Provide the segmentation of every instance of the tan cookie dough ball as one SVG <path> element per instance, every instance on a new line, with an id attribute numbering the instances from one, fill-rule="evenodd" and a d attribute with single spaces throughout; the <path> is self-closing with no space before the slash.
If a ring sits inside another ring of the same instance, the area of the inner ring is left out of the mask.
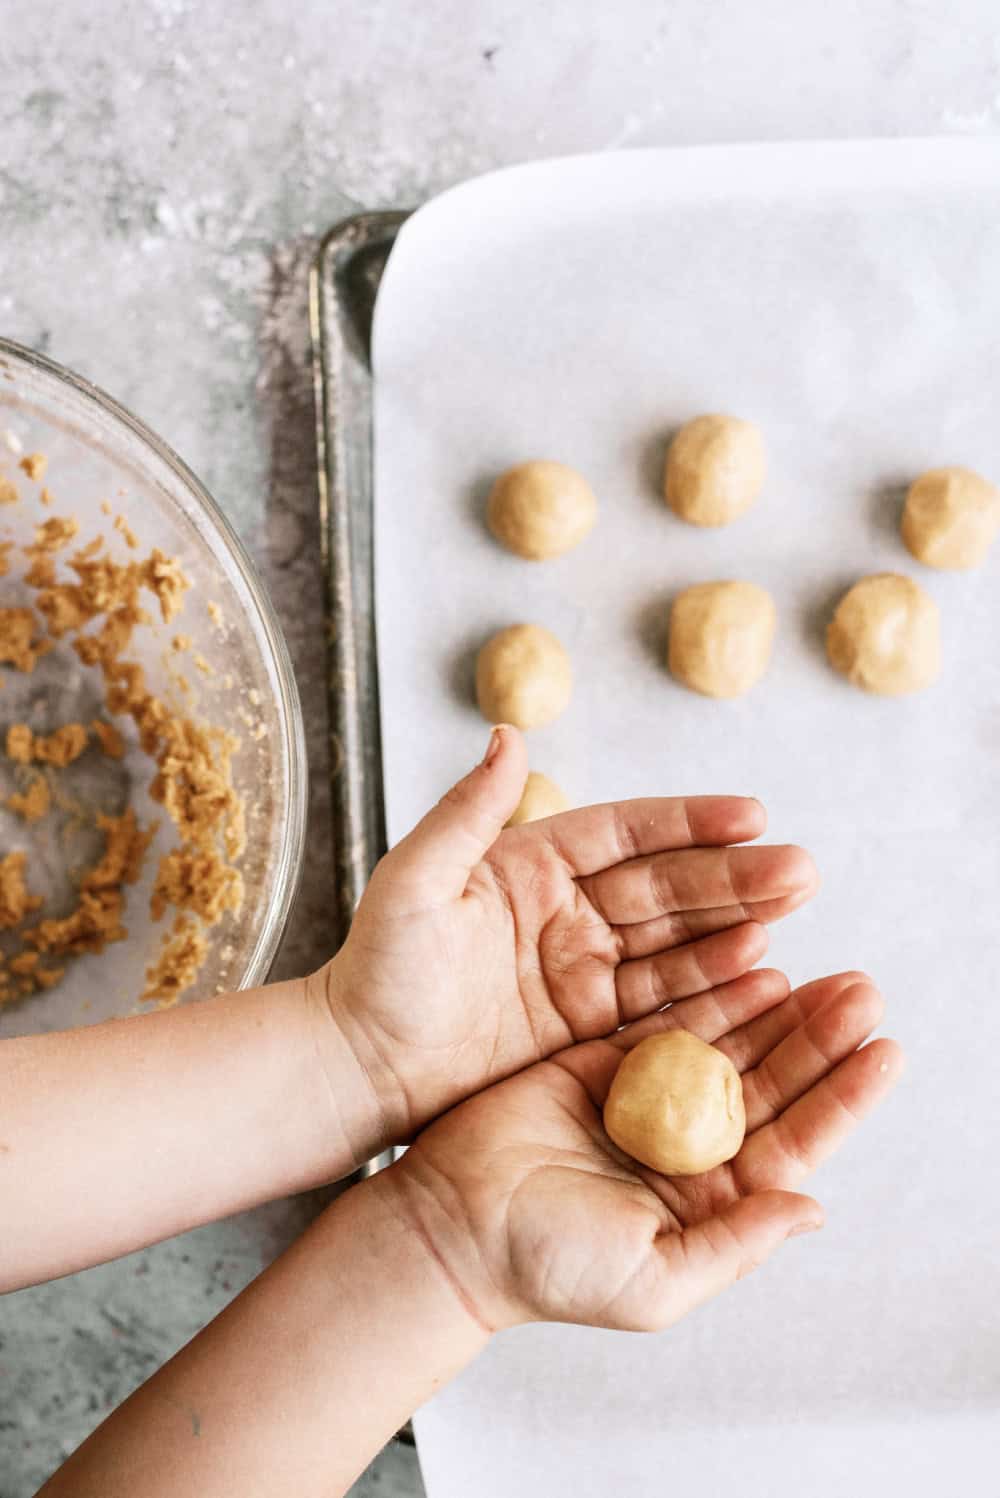
<path id="1" fill-rule="evenodd" d="M 961 467 L 945 467 L 927 471 L 917 478 L 908 491 L 901 523 L 902 539 L 912 554 L 927 565 L 942 569 L 966 569 L 978 566 L 983 562 L 1000 526 L 1000 491 L 974 471 Z"/>
<path id="2" fill-rule="evenodd" d="M 520 464 L 501 474 L 492 487 L 487 506 L 487 522 L 494 537 L 515 554 L 526 559 L 541 560 L 556 557 L 574 548 L 589 534 L 597 518 L 597 500 L 587 481 L 572 468 L 556 461 L 536 460 Z"/>
<path id="3" fill-rule="evenodd" d="M 491 723 L 508 722 L 524 730 L 550 723 L 566 709 L 572 692 L 572 674 L 569 656 L 557 638 L 545 628 L 530 624 L 518 624 L 498 632 L 479 651 L 476 664 L 476 694 L 481 713 Z"/>
<path id="4" fill-rule="evenodd" d="M 722 1052 L 681 1028 L 646 1038 L 626 1054 L 612 1082 L 603 1113 L 605 1130 L 619 1148 L 650 1168 L 670 1176 L 696 1175 L 708 1171 L 737 1155 L 745 1137 L 746 1120 L 741 1078 L 730 1060 Z"/>
<path id="5" fill-rule="evenodd" d="M 700 693 L 717 698 L 732 698 L 748 692 L 764 673 L 769 663 L 777 622 L 776 608 L 767 590 L 746 581 L 718 581 L 691 586 L 676 597 L 671 608 L 669 625 L 668 668 L 675 678 Z"/>
<path id="6" fill-rule="evenodd" d="M 570 803 L 561 788 L 541 772 L 531 771 L 528 775 L 520 802 L 506 825 L 511 826 L 532 822 L 551 816 L 568 809 Z"/>
<path id="7" fill-rule="evenodd" d="M 912 579 L 898 574 L 886 573 L 865 577 L 842 597 L 827 631 L 827 653 L 832 666 L 852 682 L 868 691 L 886 695 L 901 695 L 924 689 L 938 677 L 941 667 L 939 607 Z"/>
<path id="8" fill-rule="evenodd" d="M 667 456 L 664 485 L 665 499 L 676 514 L 688 522 L 705 527 L 723 526 L 741 516 L 754 502 L 763 484 L 766 468 L 764 443 L 759 429 L 751 422 L 723 414 L 708 414 L 696 418 L 681 428 L 670 445 Z"/>

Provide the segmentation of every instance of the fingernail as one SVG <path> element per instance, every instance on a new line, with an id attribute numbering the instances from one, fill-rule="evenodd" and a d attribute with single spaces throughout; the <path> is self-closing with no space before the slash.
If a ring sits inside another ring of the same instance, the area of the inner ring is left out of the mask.
<path id="1" fill-rule="evenodd" d="M 503 725 L 498 725 L 493 728 L 489 742 L 481 763 L 484 767 L 491 764 L 499 752 L 502 745 L 502 731 Z"/>
<path id="2" fill-rule="evenodd" d="M 824 1224 L 820 1221 L 805 1221 L 792 1227 L 786 1235 L 786 1240 L 821 1229 Z"/>

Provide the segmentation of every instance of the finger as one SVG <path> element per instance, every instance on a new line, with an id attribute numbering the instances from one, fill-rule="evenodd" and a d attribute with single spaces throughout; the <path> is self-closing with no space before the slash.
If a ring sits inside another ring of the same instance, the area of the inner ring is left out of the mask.
<path id="1" fill-rule="evenodd" d="M 841 992 L 854 984 L 871 982 L 863 972 L 850 971 L 816 980 L 793 991 L 782 1004 L 759 1018 L 720 1038 L 718 1044 L 741 1073 L 754 1066 L 812 1014 L 827 1004 Z"/>
<path id="2" fill-rule="evenodd" d="M 825 1076 L 835 1065 L 858 1049 L 881 1021 L 885 1003 L 879 991 L 868 983 L 849 987 L 813 1014 L 743 1076 L 743 1088 L 748 1134 L 769 1123 Z"/>
<path id="3" fill-rule="evenodd" d="M 878 1039 L 851 1055 L 772 1122 L 752 1134 L 730 1167 L 741 1192 L 793 1187 L 836 1151 L 865 1115 L 884 1098 L 900 1078 L 905 1063 L 902 1051 L 893 1040 Z"/>
<path id="4" fill-rule="evenodd" d="M 644 1038 L 678 1027 L 683 1028 L 710 1044 L 715 1044 L 734 1030 L 782 1004 L 789 996 L 789 984 L 785 974 L 774 969 L 758 968 L 706 992 L 675 1002 L 668 1008 L 627 1025 L 611 1038 L 613 1044 L 623 1051 L 630 1050 Z"/>
<path id="5" fill-rule="evenodd" d="M 763 957 L 768 945 L 768 934 L 763 926 L 750 922 L 653 956 L 619 963 L 614 976 L 622 1020 L 629 1021 L 653 1012 L 667 1004 L 707 990 L 741 976 Z"/>
<path id="6" fill-rule="evenodd" d="M 622 958 L 633 958 L 651 955 L 658 951 L 750 921 L 769 925 L 790 914 L 811 898 L 814 891 L 807 888 L 785 897 L 701 910 L 677 912 L 641 922 L 617 927 L 616 932 Z"/>
<path id="7" fill-rule="evenodd" d="M 664 1232 L 654 1241 L 661 1271 L 655 1280 L 653 1327 L 661 1329 L 679 1320 L 684 1314 L 712 1298 L 765 1262 L 788 1238 L 822 1227 L 824 1218 L 821 1207 L 811 1197 L 769 1189 L 737 1201 L 714 1216 L 681 1232 Z"/>
<path id="8" fill-rule="evenodd" d="M 741 843 L 763 835 L 767 818 L 762 804 L 752 798 L 715 796 L 682 798 L 649 798 L 587 807 L 562 814 L 545 827 L 545 835 L 552 847 L 580 878 L 627 860 L 673 848 Z"/>
<path id="9" fill-rule="evenodd" d="M 381 868 L 392 872 L 392 896 L 395 903 L 416 898 L 438 904 L 456 899 L 464 892 L 471 871 L 498 836 L 520 800 L 527 774 L 527 754 L 522 734 L 508 724 L 494 727 L 483 761 L 453 787 L 383 861 Z"/>
<path id="10" fill-rule="evenodd" d="M 751 848 L 733 847 L 716 848 L 696 847 L 663 852 L 621 863 L 580 882 L 585 893 L 608 924 L 617 925 L 645 922 L 663 914 L 713 909 L 811 893 L 817 886 L 818 878 L 814 863 L 806 851 L 795 846 L 764 846 Z"/>

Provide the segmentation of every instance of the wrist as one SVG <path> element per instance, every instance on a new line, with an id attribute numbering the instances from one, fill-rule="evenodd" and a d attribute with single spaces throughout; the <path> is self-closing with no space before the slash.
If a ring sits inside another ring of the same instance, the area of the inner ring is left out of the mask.
<path id="1" fill-rule="evenodd" d="M 317 1053 L 328 1082 L 339 1125 L 349 1127 L 358 1166 L 391 1146 L 407 1143 L 414 1133 L 409 1102 L 393 1068 L 385 1044 L 380 1044 L 358 1017 L 362 1006 L 355 999 L 347 947 L 343 949 L 321 969 L 306 980 L 309 1004 L 313 1013 L 317 1039 Z M 346 1087 L 351 1112 L 346 1112 L 340 1101 Z"/>
<path id="2" fill-rule="evenodd" d="M 470 1361 L 487 1345 L 498 1326 L 487 1317 L 485 1299 L 474 1294 L 465 1276 L 457 1273 L 458 1258 L 453 1245 L 446 1245 L 430 1210 L 417 1210 L 404 1157 L 389 1168 L 379 1172 L 356 1188 L 366 1194 L 368 1212 L 378 1228 L 386 1263 L 405 1263 L 405 1275 L 412 1289 L 418 1289 L 428 1308 L 433 1307 L 435 1325 L 445 1334 L 443 1339 L 462 1352 L 463 1361 Z"/>
<path id="3" fill-rule="evenodd" d="M 502 1234 L 503 1202 L 497 1202 L 488 1182 L 484 1181 L 477 1199 L 470 1200 L 438 1165 L 426 1158 L 419 1141 L 389 1169 L 374 1177 L 387 1205 L 415 1242 L 419 1244 L 465 1315 L 487 1336 L 534 1318 L 509 1293 L 506 1273 L 491 1251 L 490 1244 L 496 1240 L 495 1228 Z"/>

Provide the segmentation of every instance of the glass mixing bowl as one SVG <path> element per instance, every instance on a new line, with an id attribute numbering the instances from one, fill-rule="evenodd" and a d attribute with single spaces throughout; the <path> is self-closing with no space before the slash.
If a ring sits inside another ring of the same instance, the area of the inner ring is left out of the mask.
<path id="1" fill-rule="evenodd" d="M 232 760 L 232 779 L 246 811 L 246 848 L 237 862 L 244 886 L 243 907 L 205 930 L 209 951 L 185 999 L 263 981 L 276 952 L 298 882 L 303 852 L 307 775 L 301 708 L 288 654 L 277 619 L 246 552 L 217 506 L 181 460 L 136 418 L 88 382 L 29 350 L 0 339 L 0 491 L 20 497 L 0 506 L 0 543 L 11 543 L 0 587 L 0 608 L 33 604 L 22 547 L 32 544 L 38 525 L 54 515 L 76 517 L 80 533 L 57 557 L 61 577 L 73 552 L 100 535 L 116 562 L 145 558 L 154 546 L 178 561 L 191 586 L 176 617 L 164 624 L 152 598 L 143 597 L 152 621 L 138 629 L 124 657 L 143 666 L 150 689 L 176 712 L 232 735 L 240 742 Z M 28 674 L 0 664 L 0 750 L 9 725 L 25 721 L 40 735 L 72 720 L 88 724 L 99 714 L 120 729 L 127 744 L 123 759 L 109 758 L 95 742 L 66 769 L 46 769 L 54 810 L 30 823 L 3 804 L 25 777 L 0 753 L 0 855 L 25 850 L 28 888 L 46 903 L 33 919 L 67 914 L 75 902 L 81 870 L 100 858 L 104 836 L 94 824 L 95 809 L 117 816 L 130 804 L 142 825 L 159 822 L 138 882 L 124 887 L 127 938 L 71 960 L 58 986 L 0 1006 L 0 1036 L 80 1025 L 141 1010 L 146 971 L 156 961 L 174 913 L 154 922 L 149 901 L 160 856 L 178 843 L 176 829 L 149 792 L 157 767 L 141 749 L 132 720 L 108 713 L 100 670 L 83 665 L 64 639 Z M 44 477 L 33 479 L 20 463 L 35 451 L 48 458 Z M 17 931 L 0 931 L 0 946 L 9 952 Z"/>

